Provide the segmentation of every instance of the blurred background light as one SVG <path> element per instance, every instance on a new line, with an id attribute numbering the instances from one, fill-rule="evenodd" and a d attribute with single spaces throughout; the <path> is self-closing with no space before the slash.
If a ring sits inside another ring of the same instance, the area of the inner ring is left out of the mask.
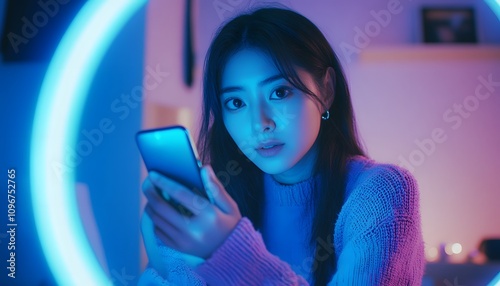
<path id="1" fill-rule="evenodd" d="M 462 245 L 459 243 L 447 243 L 445 247 L 445 253 L 448 255 L 460 254 L 462 251 Z"/>
<path id="2" fill-rule="evenodd" d="M 439 255 L 438 248 L 436 247 L 427 247 L 425 250 L 426 260 L 430 262 L 436 261 L 438 258 L 438 253 Z"/>
<path id="3" fill-rule="evenodd" d="M 453 254 L 460 254 L 462 251 L 462 245 L 459 243 L 454 243 L 453 245 L 452 243 L 451 250 Z"/>

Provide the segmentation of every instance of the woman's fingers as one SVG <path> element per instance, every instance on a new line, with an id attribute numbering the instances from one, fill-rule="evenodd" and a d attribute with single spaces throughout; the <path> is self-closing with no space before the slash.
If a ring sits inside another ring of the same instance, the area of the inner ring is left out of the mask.
<path id="1" fill-rule="evenodd" d="M 189 223 L 189 219 L 187 213 L 187 208 L 185 207 L 183 208 L 184 212 L 179 212 L 173 205 L 160 195 L 162 191 L 155 185 L 151 181 L 149 177 L 143 182 L 143 189 L 144 193 L 148 200 L 147 206 L 145 210 L 147 214 L 148 213 L 155 224 L 159 224 L 159 222 L 165 222 L 181 230 L 183 226 L 181 224 Z"/>
<path id="2" fill-rule="evenodd" d="M 226 191 L 224 187 L 220 182 L 216 176 L 211 166 L 206 164 L 201 170 L 203 182 L 205 187 L 210 194 L 213 198 L 215 205 L 219 207 L 223 212 L 229 214 L 235 212 L 235 208 L 239 212 L 235 202 L 232 198 Z"/>
<path id="3" fill-rule="evenodd" d="M 154 185 L 158 187 L 162 190 L 163 194 L 173 199 L 182 205 L 195 215 L 199 214 L 202 210 L 211 204 L 206 199 L 202 197 L 197 195 L 181 184 L 180 184 L 175 181 L 165 177 L 154 171 L 150 173 L 149 177 Z"/>
<path id="4" fill-rule="evenodd" d="M 148 200 L 149 204 L 153 206 L 153 208 L 158 209 L 164 208 L 168 204 L 166 200 L 162 197 L 161 192 L 152 182 L 148 176 L 144 181 L 142 187 L 143 191 L 145 195 Z"/>
<path id="5" fill-rule="evenodd" d="M 183 221 L 178 218 L 179 214 L 174 208 L 168 205 L 160 209 L 155 209 L 148 203 L 146 206 L 145 211 L 149 216 L 156 226 L 158 226 L 169 231 L 174 230 L 178 231 L 182 229 L 182 225 L 179 225 L 179 221 Z"/>
<path id="6" fill-rule="evenodd" d="M 169 235 L 169 233 L 164 231 L 164 230 L 157 226 L 155 226 L 154 231 L 155 235 L 167 246 L 171 248 L 176 249 L 178 248 L 176 241 Z"/>
<path id="7" fill-rule="evenodd" d="M 196 222 L 192 221 L 188 218 L 178 213 L 173 207 L 169 206 L 161 210 L 161 213 L 157 212 L 149 206 L 146 206 L 146 212 L 153 222 L 155 227 L 155 232 L 160 239 L 168 246 L 175 249 L 186 251 L 185 246 L 189 244 L 191 237 L 189 233 L 194 229 L 197 229 Z"/>
<path id="8" fill-rule="evenodd" d="M 149 216 L 156 226 L 156 227 L 161 229 L 167 233 L 171 233 L 172 235 L 179 232 L 179 228 L 173 224 L 168 220 L 165 220 L 164 217 L 170 217 L 175 213 L 172 213 L 176 211 L 171 208 L 166 208 L 162 210 L 162 214 L 160 216 L 150 205 L 146 205 L 146 209 L 145 210 L 146 212 Z"/>
<path id="9" fill-rule="evenodd" d="M 241 218 L 237 205 L 225 190 L 210 166 L 205 166 L 202 170 L 203 183 L 206 190 L 214 199 L 214 204 L 210 204 L 208 200 L 195 194 L 182 185 L 170 179 L 152 171 L 143 184 L 143 189 L 148 201 L 146 208 L 146 213 L 151 220 L 155 228 L 154 233 L 167 245 L 177 250 L 201 257 L 206 258 L 223 242 Z M 191 217 L 185 216 L 178 212 L 175 205 L 171 205 L 171 201 L 177 202 L 196 215 Z M 168 202 L 162 197 L 169 197 Z"/>

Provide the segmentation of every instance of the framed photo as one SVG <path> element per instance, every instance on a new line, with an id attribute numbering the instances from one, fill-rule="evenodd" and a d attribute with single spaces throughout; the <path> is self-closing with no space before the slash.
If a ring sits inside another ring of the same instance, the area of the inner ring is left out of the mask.
<path id="1" fill-rule="evenodd" d="M 425 43 L 477 43 L 476 29 L 474 9 L 470 7 L 458 8 L 459 7 L 441 8 L 424 7 L 422 8 L 423 38 Z"/>

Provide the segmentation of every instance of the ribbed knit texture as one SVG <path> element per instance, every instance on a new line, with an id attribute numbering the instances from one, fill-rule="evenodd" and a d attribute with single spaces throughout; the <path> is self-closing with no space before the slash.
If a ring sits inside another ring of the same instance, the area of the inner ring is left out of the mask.
<path id="1" fill-rule="evenodd" d="M 193 271 L 193 267 L 200 263 L 203 259 L 182 253 L 164 245 L 159 238 L 156 238 L 155 246 L 157 246 L 155 255 L 160 257 L 162 265 L 155 265 L 156 261 L 150 259 L 148 266 L 139 279 L 138 285 L 160 285 L 164 286 L 169 285 L 180 285 L 201 286 L 206 285 L 205 280 Z M 145 240 L 146 248 L 148 253 L 153 251 Z"/>
<path id="2" fill-rule="evenodd" d="M 312 201 L 312 190 L 317 189 L 320 185 L 320 178 L 319 176 L 291 185 L 282 184 L 274 180 L 272 176 L 266 174 L 264 177 L 265 197 L 264 218 L 261 231 L 266 246 L 269 252 L 277 256 L 282 260 L 287 262 L 295 273 L 305 278 L 310 282 L 309 272 L 313 261 L 312 253 L 314 248 L 310 244 L 310 234 L 314 213 L 311 208 L 310 204 Z"/>
<path id="3" fill-rule="evenodd" d="M 414 179 L 408 172 L 392 165 L 377 164 L 363 157 L 355 157 L 350 163 L 344 204 L 335 227 L 334 245 L 337 256 L 337 270 L 329 285 L 420 285 L 425 264 L 420 221 L 418 188 Z M 197 266 L 189 267 L 190 271 L 183 271 L 182 277 L 167 273 L 169 284 L 157 273 L 148 268 L 143 274 L 140 281 L 158 281 L 158 284 L 138 284 L 145 285 L 196 285 L 201 282 L 210 285 L 308 285 L 306 271 L 302 268 L 297 271 L 297 261 L 312 260 L 313 256 L 307 256 L 309 249 L 288 249 L 290 244 L 300 244 L 310 231 L 310 215 L 304 215 L 296 225 L 289 222 L 284 228 L 290 231 L 286 233 L 280 233 L 284 229 L 279 227 L 273 228 L 273 217 L 276 211 L 270 211 L 272 206 L 281 208 L 277 213 L 292 210 L 295 218 L 303 212 L 313 186 L 317 185 L 318 177 L 313 177 L 306 181 L 293 185 L 282 185 L 266 176 L 266 203 L 265 220 L 269 223 L 263 227 L 264 240 L 261 234 L 255 230 L 248 219 L 243 218 L 223 244 L 212 255 L 209 259 Z M 174 256 L 170 258 L 163 256 L 163 263 L 168 264 L 170 269 L 179 269 L 180 264 L 186 264 Z M 288 240 L 291 233 L 296 234 L 302 231 L 304 235 L 300 238 Z M 282 236 L 285 242 L 281 248 L 278 234 Z M 328 254 L 328 246 L 323 251 Z M 271 253 L 281 253 L 279 257 Z M 264 242 L 269 243 L 269 250 Z M 160 249 L 167 246 L 160 245 Z"/>
<path id="4" fill-rule="evenodd" d="M 337 255 L 337 271 L 329 285 L 421 285 L 425 266 L 424 247 L 421 229 L 419 206 L 419 195 L 416 182 L 409 172 L 394 165 L 382 165 L 358 157 L 350 166 L 346 198 L 335 227 L 335 233 L 334 242 Z"/>
<path id="5" fill-rule="evenodd" d="M 209 285 L 309 285 L 303 278 L 295 274 L 291 269 L 289 265 L 268 252 L 260 234 L 255 231 L 251 223 L 247 218 L 243 218 L 229 237 L 221 247 L 213 254 L 211 258 L 197 268 L 196 272 L 202 276 Z"/>

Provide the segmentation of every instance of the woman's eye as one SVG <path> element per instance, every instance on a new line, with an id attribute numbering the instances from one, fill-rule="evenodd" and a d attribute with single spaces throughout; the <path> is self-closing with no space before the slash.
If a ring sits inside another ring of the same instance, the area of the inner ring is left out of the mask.
<path id="1" fill-rule="evenodd" d="M 278 99 L 283 99 L 287 97 L 291 94 L 291 90 L 288 88 L 284 87 L 280 87 L 273 91 L 273 92 L 270 99 L 274 99 L 274 100 Z"/>
<path id="2" fill-rule="evenodd" d="M 227 109 L 228 108 L 230 110 L 235 110 L 239 109 L 245 105 L 242 100 L 235 98 L 229 98 L 231 99 L 227 99 L 224 103 Z"/>

